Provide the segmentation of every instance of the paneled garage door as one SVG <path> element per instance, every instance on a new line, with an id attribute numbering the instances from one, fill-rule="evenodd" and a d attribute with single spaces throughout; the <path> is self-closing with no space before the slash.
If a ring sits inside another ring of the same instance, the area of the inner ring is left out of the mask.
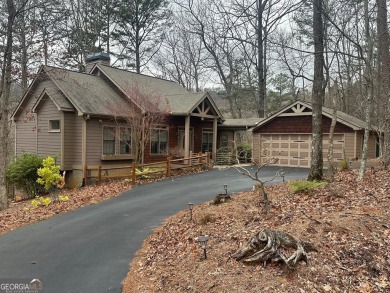
<path id="1" fill-rule="evenodd" d="M 310 134 L 261 134 L 261 143 L 262 163 L 268 162 L 270 158 L 278 158 L 276 165 L 282 166 L 301 167 L 310 167 L 312 138 Z M 335 160 L 340 160 L 343 158 L 344 148 L 344 134 L 334 134 L 334 156 Z M 323 142 L 324 152 L 324 161 L 326 161 L 328 148 L 328 135 L 325 133 Z"/>

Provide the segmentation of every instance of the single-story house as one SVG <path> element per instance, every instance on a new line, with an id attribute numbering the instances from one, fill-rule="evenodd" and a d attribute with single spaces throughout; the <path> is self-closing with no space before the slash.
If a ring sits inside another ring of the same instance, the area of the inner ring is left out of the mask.
<path id="1" fill-rule="evenodd" d="M 256 163 L 265 163 L 271 158 L 278 158 L 276 165 L 280 166 L 301 167 L 310 167 L 311 161 L 312 135 L 312 106 L 306 102 L 298 101 L 282 109 L 273 115 L 261 121 L 252 129 L 253 133 L 252 158 Z M 344 159 L 349 160 L 361 158 L 364 134 L 365 122 L 343 112 L 337 111 L 337 122 L 335 127 L 333 143 L 333 154 L 335 161 L 340 161 Z M 323 144 L 324 164 L 327 160 L 328 144 L 329 133 L 333 114 L 333 109 L 324 107 L 322 112 L 323 124 Z M 379 152 L 378 145 L 378 137 L 374 131 L 369 136 L 368 157 L 377 157 Z"/>
<path id="2" fill-rule="evenodd" d="M 222 114 L 207 92 L 191 93 L 175 82 L 127 71 L 109 66 L 110 59 L 107 53 L 91 54 L 87 59 L 87 74 L 49 66 L 42 66 L 17 107 L 12 116 L 15 127 L 15 154 L 32 153 L 44 156 L 57 156 L 57 162 L 63 171 L 67 171 L 67 180 L 77 184 L 80 179 L 84 177 L 85 167 L 129 165 L 135 158 L 132 130 L 140 125 L 124 125 L 125 119 L 133 109 L 147 116 L 148 112 L 142 104 L 146 101 L 136 99 L 134 93 L 141 94 L 143 100 L 152 96 L 160 100 L 147 101 L 151 104 L 156 103 L 156 111 L 161 111 L 166 118 L 162 124 L 154 125 L 144 152 L 143 162 L 165 161 L 171 150 L 180 149 L 187 158 L 191 153 L 210 152 L 215 157 L 218 144 L 217 138 L 224 139 L 229 135 L 229 125 L 224 129 L 222 137 L 218 135 L 218 129 L 224 122 Z"/>

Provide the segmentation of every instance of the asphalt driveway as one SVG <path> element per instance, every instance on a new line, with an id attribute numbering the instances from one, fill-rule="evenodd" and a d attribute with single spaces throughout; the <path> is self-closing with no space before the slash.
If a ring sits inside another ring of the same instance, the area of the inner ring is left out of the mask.
<path id="1" fill-rule="evenodd" d="M 115 198 L 65 214 L 37 223 L 20 228 L 16 230 L 0 236 L 0 281 L 6 278 L 41 279 L 45 292 L 51 293 L 72 292 L 98 293 L 103 292 L 121 292 L 121 282 L 125 277 L 129 267 L 129 263 L 145 238 L 167 217 L 187 207 L 188 202 L 199 203 L 212 199 L 216 194 L 223 192 L 223 185 L 228 183 L 228 192 L 232 193 L 250 189 L 254 183 L 249 179 L 239 174 L 233 169 L 226 170 L 212 170 L 207 172 L 175 178 L 136 187 Z M 308 173 L 308 169 L 285 168 L 287 180 L 305 178 Z M 273 167 L 268 167 L 261 172 L 263 179 L 272 177 L 279 168 Z M 282 181 L 278 177 L 274 182 Z"/>

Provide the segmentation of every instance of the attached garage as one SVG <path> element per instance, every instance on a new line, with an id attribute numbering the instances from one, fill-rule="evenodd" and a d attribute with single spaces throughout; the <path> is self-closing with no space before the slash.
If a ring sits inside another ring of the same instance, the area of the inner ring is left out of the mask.
<path id="1" fill-rule="evenodd" d="M 280 166 L 299 167 L 309 168 L 311 163 L 312 131 L 311 125 L 312 121 L 312 112 L 311 105 L 307 103 L 299 101 L 283 109 L 277 113 L 260 122 L 253 130 L 253 160 L 258 163 L 266 163 L 272 158 L 278 158 L 276 165 Z M 338 117 L 333 140 L 333 156 L 335 161 L 340 161 L 344 159 L 350 160 L 354 158 L 360 158 L 361 154 L 364 129 L 364 122 L 342 112 L 338 112 Z M 332 109 L 324 108 L 323 113 L 323 140 L 324 160 L 326 164 L 329 142 L 329 132 L 331 123 Z M 373 133 L 369 143 L 369 157 L 376 157 L 376 139 Z"/>

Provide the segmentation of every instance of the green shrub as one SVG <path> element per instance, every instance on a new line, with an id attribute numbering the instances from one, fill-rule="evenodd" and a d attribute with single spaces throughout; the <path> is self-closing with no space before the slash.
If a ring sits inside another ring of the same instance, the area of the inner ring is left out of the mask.
<path id="1" fill-rule="evenodd" d="M 237 146 L 238 153 L 240 158 L 240 160 L 248 161 L 251 159 L 252 153 L 251 145 L 252 144 L 243 142 Z"/>
<path id="2" fill-rule="evenodd" d="M 49 206 L 52 202 L 52 200 L 48 197 L 37 197 L 37 198 L 32 200 L 31 203 L 35 208 L 41 206 L 45 206 L 45 207 Z"/>
<path id="3" fill-rule="evenodd" d="M 345 159 L 344 159 L 339 162 L 340 170 L 345 171 L 350 169 L 349 164 L 349 162 Z"/>
<path id="4" fill-rule="evenodd" d="M 296 193 L 301 193 L 299 192 L 307 193 L 311 192 L 313 190 L 318 187 L 325 186 L 329 183 L 325 182 L 313 181 L 290 181 L 289 183 L 291 192 Z"/>
<path id="5" fill-rule="evenodd" d="M 38 177 L 37 182 L 42 185 L 43 185 L 46 190 L 48 191 L 53 187 L 57 186 L 62 180 L 62 178 L 59 172 L 60 170 L 60 166 L 56 165 L 55 162 L 54 158 L 50 157 L 43 159 L 43 167 L 39 168 L 37 171 Z"/>
<path id="6" fill-rule="evenodd" d="M 42 192 L 42 188 L 37 182 L 38 177 L 37 170 L 43 166 L 43 159 L 37 155 L 33 154 L 28 154 L 24 153 L 16 158 L 16 160 L 9 165 L 6 170 L 6 179 L 8 183 L 25 192 L 28 198 L 32 198 L 36 196 Z"/>

